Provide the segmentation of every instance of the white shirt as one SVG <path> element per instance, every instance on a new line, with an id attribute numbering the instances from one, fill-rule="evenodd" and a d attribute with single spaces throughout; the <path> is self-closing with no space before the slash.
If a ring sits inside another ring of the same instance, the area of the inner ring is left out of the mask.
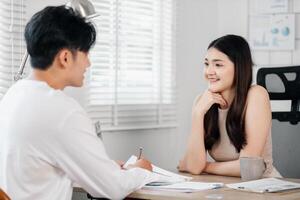
<path id="1" fill-rule="evenodd" d="M 13 200 L 70 200 L 72 196 L 72 184 L 77 183 L 93 196 L 110 198 L 111 199 L 119 199 L 123 198 L 133 191 L 140 188 L 154 179 L 150 172 L 139 168 L 127 170 L 121 170 L 119 166 L 112 160 L 107 155 L 102 142 L 96 135 L 92 124 L 86 113 L 78 103 L 73 99 L 65 95 L 62 91 L 51 88 L 44 82 L 29 80 L 21 80 L 11 87 L 0 103 L 0 187 L 4 189 Z"/>

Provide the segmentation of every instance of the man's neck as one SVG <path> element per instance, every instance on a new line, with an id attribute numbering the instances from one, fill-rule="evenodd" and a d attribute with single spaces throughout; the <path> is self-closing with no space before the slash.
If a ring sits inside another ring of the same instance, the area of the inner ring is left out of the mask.
<path id="1" fill-rule="evenodd" d="M 46 70 L 33 69 L 32 73 L 29 77 L 29 79 L 41 81 L 45 82 L 51 87 L 55 89 L 63 90 L 66 87 L 63 80 L 59 77 L 59 73 L 55 73 L 53 69 L 50 68 Z"/>

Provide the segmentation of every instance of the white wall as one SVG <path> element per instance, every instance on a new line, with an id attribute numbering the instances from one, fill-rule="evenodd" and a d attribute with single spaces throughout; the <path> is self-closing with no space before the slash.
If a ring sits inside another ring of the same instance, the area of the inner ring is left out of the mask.
<path id="1" fill-rule="evenodd" d="M 222 36 L 226 34 L 234 34 L 242 36 L 246 38 L 247 38 L 248 34 L 248 1 L 250 0 L 225 0 L 227 1 L 218 0 L 218 8 L 216 12 L 218 16 L 218 36 Z"/>
<path id="2" fill-rule="evenodd" d="M 178 155 L 182 156 L 185 150 L 186 140 L 190 130 L 191 120 L 191 110 L 193 101 L 196 96 L 205 90 L 206 86 L 203 77 L 204 58 L 206 51 L 206 49 L 210 42 L 217 37 L 218 27 L 218 23 L 217 6 L 218 8 L 217 0 L 177 0 L 178 4 L 177 35 L 177 64 L 178 104 L 178 119 L 179 125 L 178 129 L 180 141 L 178 148 Z"/>

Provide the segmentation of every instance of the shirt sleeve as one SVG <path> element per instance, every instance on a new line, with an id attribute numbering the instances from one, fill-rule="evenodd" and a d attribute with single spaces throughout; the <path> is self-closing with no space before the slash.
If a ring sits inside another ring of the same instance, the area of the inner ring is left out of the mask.
<path id="1" fill-rule="evenodd" d="M 96 135 L 92 122 L 88 117 L 85 112 L 76 111 L 69 115 L 62 123 L 60 127 L 60 132 L 58 138 L 58 146 L 56 158 L 56 162 L 59 168 L 74 182 L 78 184 L 90 194 L 96 197 L 104 197 L 112 199 L 121 199 L 123 198 L 133 191 L 142 187 L 146 184 L 153 181 L 154 178 L 151 172 L 140 168 L 135 168 L 128 170 L 123 170 L 112 160 L 108 157 L 102 142 Z"/>

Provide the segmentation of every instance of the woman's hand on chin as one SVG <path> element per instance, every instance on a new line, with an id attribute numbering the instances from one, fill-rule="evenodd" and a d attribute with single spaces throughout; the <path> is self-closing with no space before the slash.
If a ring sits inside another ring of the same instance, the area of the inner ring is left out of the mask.
<path id="1" fill-rule="evenodd" d="M 213 104 L 219 104 L 220 106 L 220 108 L 225 109 L 229 106 L 228 105 L 227 101 L 223 98 L 221 94 L 217 93 L 214 93 L 208 90 L 206 90 L 196 101 L 193 108 L 193 117 L 195 117 L 204 116 L 209 109 L 210 109 Z"/>

